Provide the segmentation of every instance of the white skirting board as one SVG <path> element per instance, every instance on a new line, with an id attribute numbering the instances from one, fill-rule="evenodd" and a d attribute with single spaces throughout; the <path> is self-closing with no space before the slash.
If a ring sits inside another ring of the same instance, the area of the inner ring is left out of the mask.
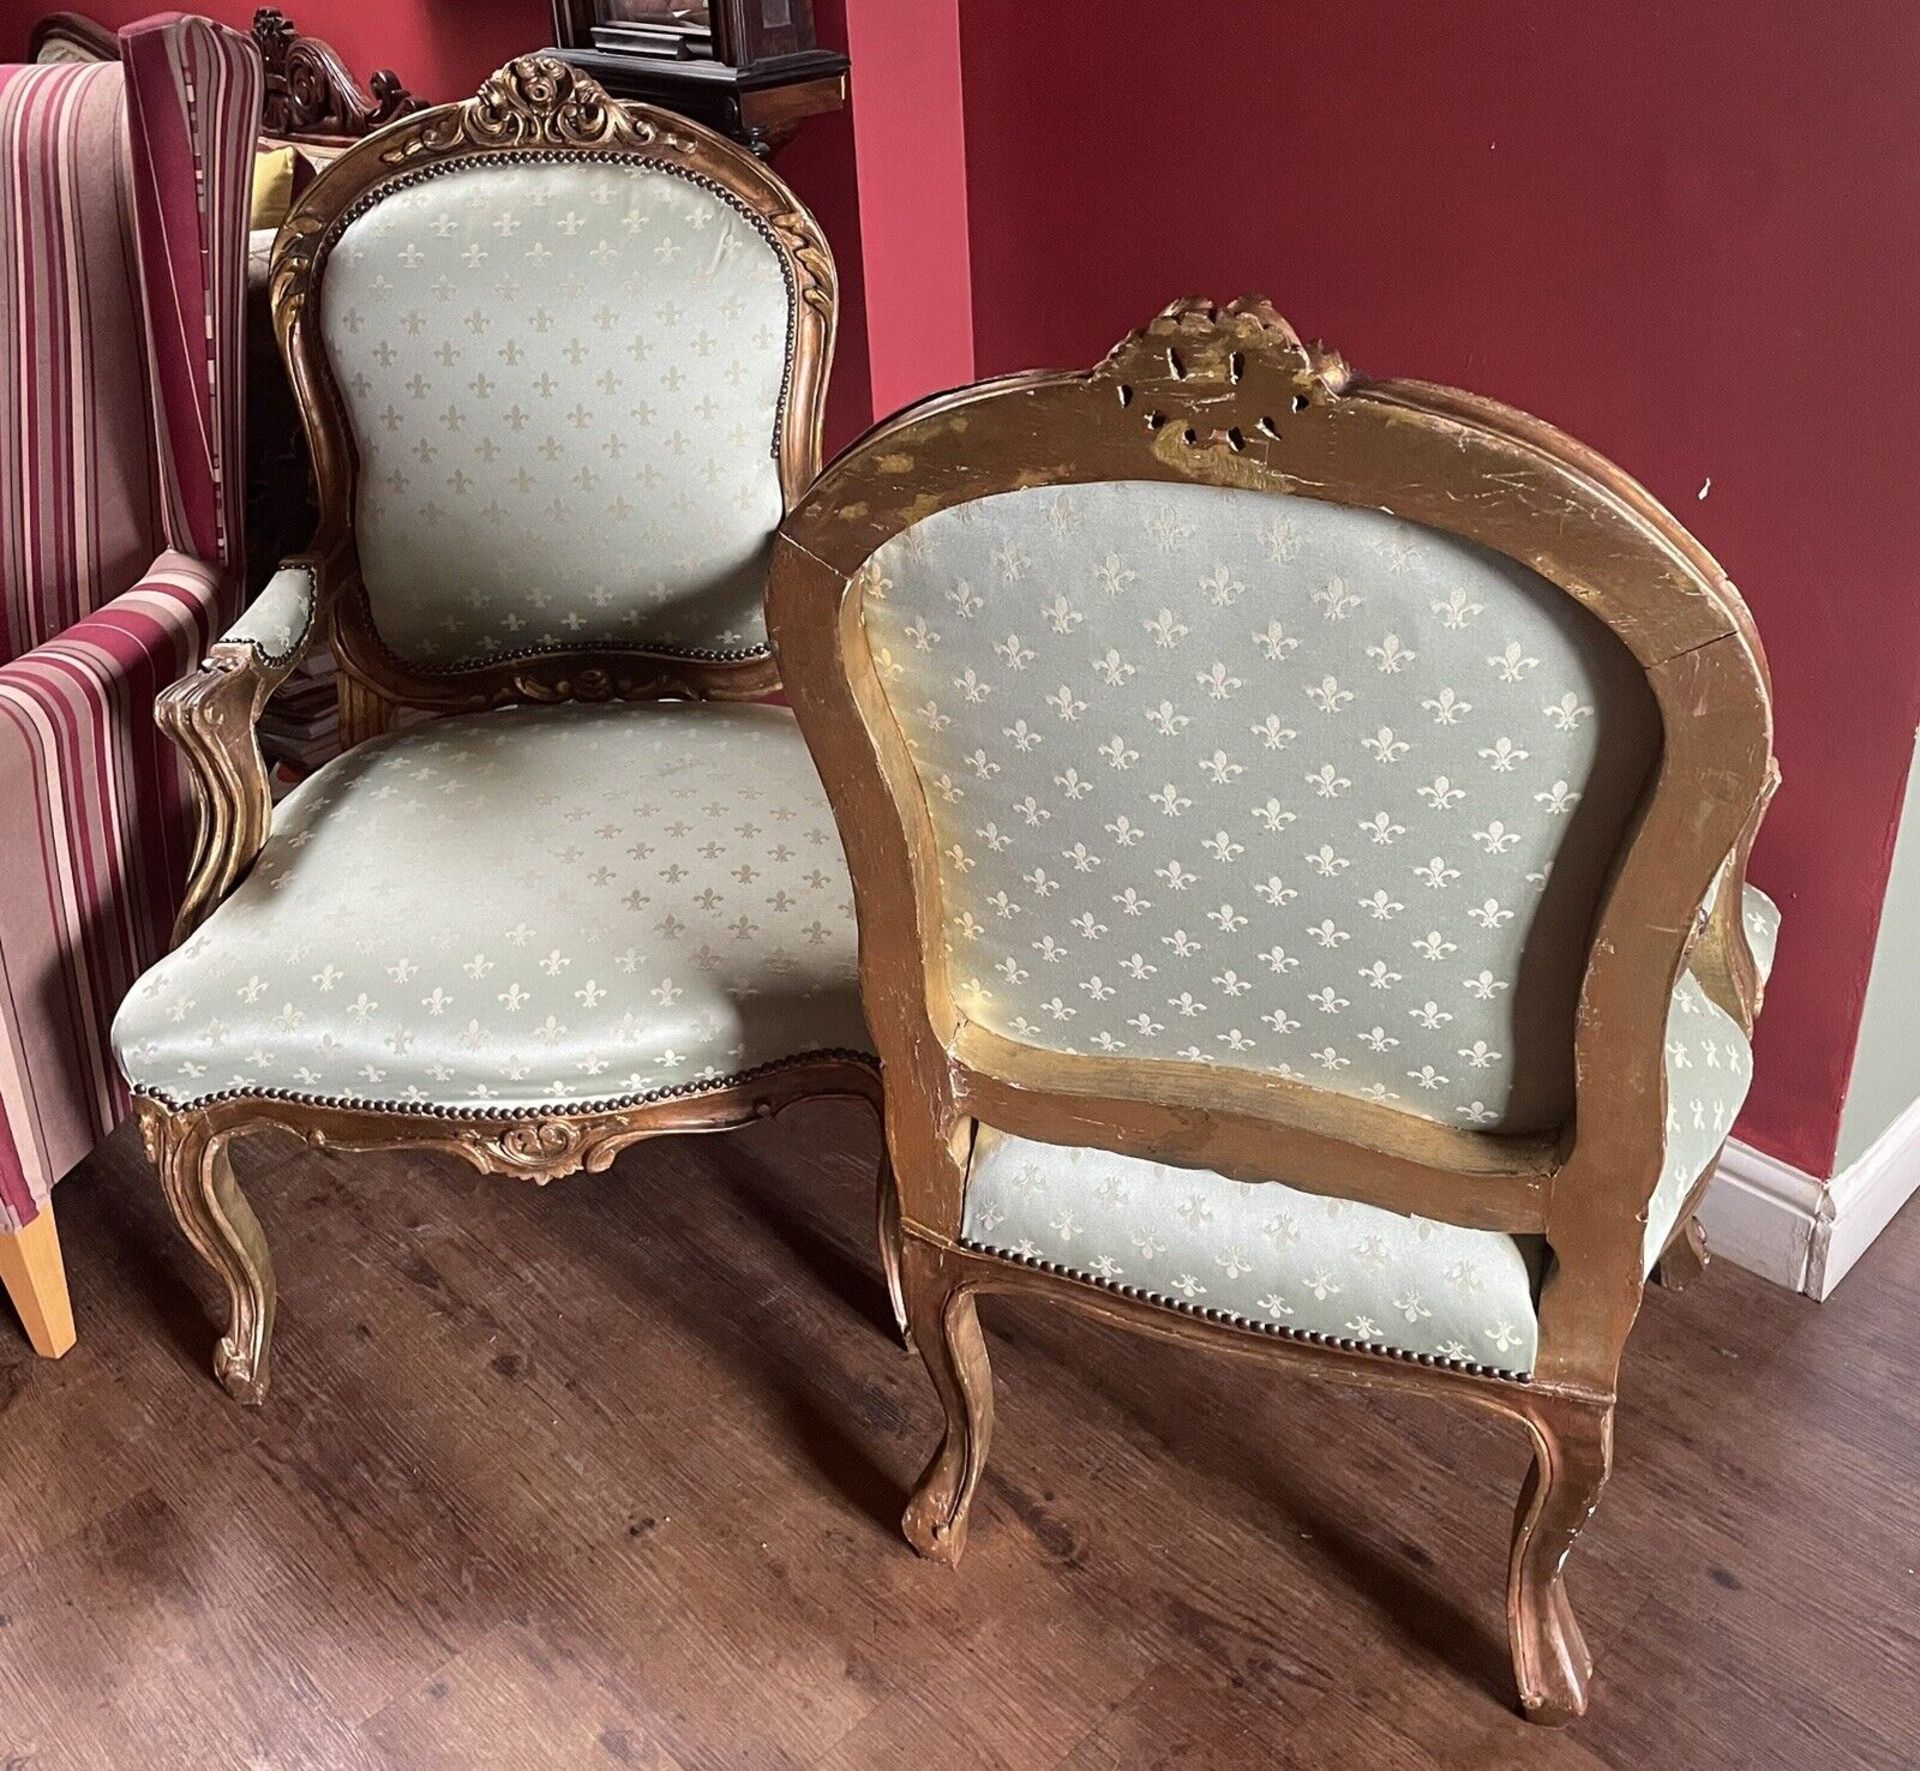
<path id="1" fill-rule="evenodd" d="M 1920 1102 L 1913 1103 L 1852 1166 L 1827 1183 L 1737 1141 L 1730 1141 L 1699 1211 L 1712 1253 L 1790 1289 L 1824 1300 L 1920 1185 Z"/>

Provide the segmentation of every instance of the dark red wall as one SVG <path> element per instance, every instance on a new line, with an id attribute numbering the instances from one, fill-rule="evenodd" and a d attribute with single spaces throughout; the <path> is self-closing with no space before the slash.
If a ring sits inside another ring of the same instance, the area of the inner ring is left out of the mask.
<path id="1" fill-rule="evenodd" d="M 1172 296 L 1265 291 L 1302 329 L 1325 337 L 1364 370 L 1447 380 L 1539 412 L 1621 461 L 1699 533 L 1745 591 L 1771 653 L 1784 783 L 1752 870 L 1786 911 L 1781 954 L 1758 1041 L 1758 1076 L 1740 1135 L 1810 1172 L 1828 1174 L 1920 699 L 1920 459 L 1913 405 L 1920 388 L 1920 10 L 1909 1 L 1597 0 L 1554 6 L 1531 0 L 1354 0 L 1327 10 L 1242 0 L 1124 14 L 1102 0 L 966 0 L 963 15 L 976 349 L 980 372 L 1090 362 Z"/>

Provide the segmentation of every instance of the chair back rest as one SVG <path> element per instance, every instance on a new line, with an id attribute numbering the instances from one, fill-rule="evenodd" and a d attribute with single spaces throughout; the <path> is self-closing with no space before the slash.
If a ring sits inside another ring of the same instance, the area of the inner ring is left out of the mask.
<path id="1" fill-rule="evenodd" d="M 950 988 L 959 1013 L 1002 1036 L 1052 1050 L 1236 1066 L 1382 1102 L 1449 1124 L 1535 1132 L 1560 1125 L 1572 1104 L 1574 1011 L 1597 897 L 1658 750 L 1658 716 L 1634 658 L 1603 624 L 1528 567 L 1477 543 L 1394 516 L 1272 488 L 1110 481 L 1009 491 L 936 512 L 885 543 L 867 566 L 864 618 L 890 708 L 911 747 L 939 850 Z"/>
<path id="2" fill-rule="evenodd" d="M 224 567 L 242 557 L 242 326 L 248 186 L 262 84 L 258 56 L 244 38 L 204 20 L 169 16 L 122 32 L 123 61 L 0 68 L 0 659 L 20 655 L 132 586 L 165 546 Z"/>
<path id="3" fill-rule="evenodd" d="M 832 263 L 816 225 L 777 177 L 745 151 L 673 115 L 611 101 L 591 80 L 552 58 L 528 57 L 492 77 L 474 101 L 412 115 L 342 154 L 304 194 L 279 237 L 272 275 L 276 318 L 313 447 L 322 511 L 318 552 L 336 593 L 336 647 L 348 672 L 393 699 L 438 708 L 531 697 L 759 692 L 773 683 L 762 601 L 767 557 L 780 516 L 818 468 L 820 401 L 835 316 Z"/>
<path id="4" fill-rule="evenodd" d="M 881 427 L 837 460 L 783 527 L 768 603 L 787 688 L 835 806 L 860 908 L 863 1001 L 890 1078 L 890 1130 L 910 1221 L 957 1236 L 970 1123 L 1313 1189 L 1474 1227 L 1545 1233 L 1563 1259 L 1606 1245 L 1608 1270 L 1638 1292 L 1638 1218 L 1658 1176 L 1665 1133 L 1663 1041 L 1669 999 L 1717 872 L 1750 829 L 1768 785 L 1771 725 L 1765 664 L 1739 596 L 1698 544 L 1631 479 L 1550 427 L 1488 401 L 1415 382 L 1368 383 L 1253 301 L 1177 304 L 1089 373 L 1023 375 L 932 400 Z"/>

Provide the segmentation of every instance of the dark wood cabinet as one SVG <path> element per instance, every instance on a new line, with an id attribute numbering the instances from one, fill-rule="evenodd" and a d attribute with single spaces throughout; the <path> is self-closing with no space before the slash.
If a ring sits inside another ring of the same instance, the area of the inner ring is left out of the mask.
<path id="1" fill-rule="evenodd" d="M 612 95 L 659 104 L 702 122 L 766 155 L 789 138 L 806 117 L 839 108 L 846 100 L 847 57 L 817 46 L 811 0 L 584 0 L 553 0 L 557 55 L 593 75 Z"/>

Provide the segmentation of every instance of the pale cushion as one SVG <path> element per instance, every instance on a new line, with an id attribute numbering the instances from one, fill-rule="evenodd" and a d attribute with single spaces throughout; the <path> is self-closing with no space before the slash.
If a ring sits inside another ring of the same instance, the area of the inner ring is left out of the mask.
<path id="1" fill-rule="evenodd" d="M 852 894 L 829 807 L 790 711 L 765 705 L 658 704 L 516 708 L 437 721 L 361 745 L 317 772 L 276 809 L 273 834 L 252 873 L 210 919 L 134 988 L 114 1025 L 115 1050 L 134 1090 L 180 1106 L 241 1092 L 323 1101 L 521 1113 L 627 1101 L 717 1081 L 814 1050 L 871 1050 L 859 1006 Z"/>
<path id="2" fill-rule="evenodd" d="M 1751 1045 L 1733 1018 L 1711 1001 L 1691 974 L 1684 974 L 1672 997 L 1665 1035 L 1666 1071 L 1668 1099 L 1667 1142 L 1661 1175 L 1651 1200 L 1643 1244 L 1644 1264 L 1649 1271 L 1668 1241 L 1693 1186 L 1718 1155 L 1752 1083 Z"/>
<path id="3" fill-rule="evenodd" d="M 1531 1370 L 1537 1344 L 1538 1241 L 1464 1229 L 1270 1183 L 1247 1183 L 1087 1147 L 1056 1146 L 1007 1135 L 983 1125 L 977 1135 L 967 1188 L 962 1238 L 972 1245 L 1078 1275 L 1183 1310 L 1219 1316 L 1242 1326 L 1344 1344 L 1391 1349 L 1439 1362 L 1518 1373 Z"/>
<path id="4" fill-rule="evenodd" d="M 361 461 L 354 530 L 371 612 L 383 642 L 405 660 L 446 667 L 531 650 L 613 643 L 731 654 L 765 651 L 762 593 L 772 534 L 783 514 L 775 435 L 789 360 L 793 305 L 785 264 L 761 225 L 732 197 L 667 167 L 569 160 L 465 166 L 397 190 L 349 223 L 325 263 L 320 323 Z"/>
<path id="5" fill-rule="evenodd" d="M 1100 1150 L 1035 1143 L 982 1126 L 969 1172 L 962 1235 L 972 1245 L 1250 1328 L 1396 1352 L 1427 1360 L 1523 1374 L 1532 1370 L 1538 1339 L 1537 1297 L 1546 1257 L 1542 1239 L 1473 1230 L 1301 1192 L 1279 1183 L 1242 1183 L 1205 1170 L 1182 1169 Z M 1727 1137 L 1752 1080 L 1751 1048 L 1736 1025 L 1686 973 L 1674 993 L 1666 1029 L 1667 1145 L 1642 1241 L 1649 1270 L 1672 1233 L 1688 1195 Z"/>
<path id="6" fill-rule="evenodd" d="M 1661 1176 L 1651 1200 L 1643 1244 L 1644 1263 L 1649 1272 L 1668 1242 L 1692 1189 L 1729 1135 L 1752 1082 L 1751 1044 L 1732 1017 L 1709 1000 L 1692 975 L 1684 975 L 1673 996 L 1665 1032 L 1665 1059 L 1668 1099 L 1667 1142 Z M 1743 889 L 1743 918 L 1762 985 L 1770 975 L 1777 947 L 1780 912 L 1771 899 L 1750 883 Z"/>
<path id="7" fill-rule="evenodd" d="M 1743 891 L 1743 921 L 1760 979 L 1764 983 L 1770 976 L 1776 954 L 1781 916 L 1778 906 L 1763 892 L 1749 883 Z"/>
<path id="8" fill-rule="evenodd" d="M 1385 513 L 1239 488 L 1118 482 L 1002 493 L 928 516 L 879 550 L 867 567 L 865 618 L 884 686 L 919 769 L 939 843 L 949 971 L 961 1011 L 1003 1037 L 1058 1051 L 1220 1064 L 1307 1081 L 1451 1124 L 1535 1132 L 1562 1124 L 1571 1103 L 1573 1014 L 1598 893 L 1658 748 L 1658 714 L 1631 654 L 1570 597 L 1513 559 Z"/>

